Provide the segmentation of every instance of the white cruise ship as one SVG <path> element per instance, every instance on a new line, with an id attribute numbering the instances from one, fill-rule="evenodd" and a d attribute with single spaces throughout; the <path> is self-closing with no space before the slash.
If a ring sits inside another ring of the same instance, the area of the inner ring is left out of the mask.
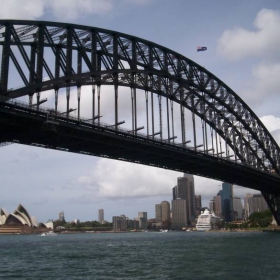
<path id="1" fill-rule="evenodd" d="M 211 230 L 220 229 L 221 227 L 221 218 L 217 216 L 213 213 L 210 213 L 208 209 L 205 209 L 204 212 L 202 211 L 200 216 L 198 217 L 196 226 L 196 230 L 199 231 L 207 231 Z"/>

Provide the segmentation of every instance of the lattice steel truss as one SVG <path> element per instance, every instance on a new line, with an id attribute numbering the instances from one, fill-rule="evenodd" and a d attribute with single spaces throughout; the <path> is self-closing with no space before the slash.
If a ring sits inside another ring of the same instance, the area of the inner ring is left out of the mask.
<path id="1" fill-rule="evenodd" d="M 7 99 L 29 95 L 32 102 L 32 97 L 36 92 L 38 104 L 40 97 L 40 92 L 52 89 L 56 91 L 56 103 L 59 88 L 67 88 L 68 93 L 70 87 L 75 86 L 79 89 L 83 85 L 114 85 L 117 94 L 118 86 L 126 86 L 131 88 L 134 93 L 136 88 L 157 94 L 179 104 L 182 110 L 182 123 L 184 122 L 183 108 L 186 108 L 198 116 L 224 139 L 225 143 L 234 151 L 235 161 L 239 160 L 242 164 L 275 174 L 280 174 L 280 150 L 276 142 L 255 114 L 236 93 L 214 75 L 191 60 L 171 50 L 151 42 L 132 36 L 108 30 L 85 26 L 48 22 L 30 21 L 0 20 L 0 45 L 2 49 L 0 85 L 0 95 Z M 10 76 L 9 69 L 12 62 L 15 67 L 25 86 L 17 89 L 8 88 Z M 52 53 L 54 63 L 49 62 L 45 57 L 46 52 Z M 175 137 L 168 125 L 168 140 Z M 186 143 L 184 128 L 182 124 L 182 142 Z M 115 122 L 118 123 L 118 110 L 116 102 Z M 231 156 L 226 148 L 226 158 Z M 135 130 L 138 124 L 133 123 Z M 93 112 L 93 118 L 97 113 Z"/>

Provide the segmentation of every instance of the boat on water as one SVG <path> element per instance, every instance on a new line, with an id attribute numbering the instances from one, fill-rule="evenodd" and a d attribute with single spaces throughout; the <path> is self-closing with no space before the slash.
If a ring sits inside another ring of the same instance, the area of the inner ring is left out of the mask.
<path id="1" fill-rule="evenodd" d="M 198 231 L 206 231 L 220 229 L 221 227 L 221 218 L 212 213 L 207 209 L 205 209 L 204 212 L 202 211 L 197 220 L 196 229 Z"/>
<path id="2" fill-rule="evenodd" d="M 56 236 L 57 234 L 52 231 L 47 231 L 49 232 L 45 232 L 40 235 L 42 236 Z"/>

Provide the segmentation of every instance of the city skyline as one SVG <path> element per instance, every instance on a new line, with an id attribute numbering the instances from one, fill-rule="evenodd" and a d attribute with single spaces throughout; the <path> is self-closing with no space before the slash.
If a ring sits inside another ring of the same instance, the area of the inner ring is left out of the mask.
<path id="1" fill-rule="evenodd" d="M 24 4 L 27 8 L 23 14 L 21 6 L 14 1 L 6 1 L 0 12 L 0 18 L 29 19 L 51 21 L 64 21 L 114 30 L 149 40 L 180 53 L 203 66 L 223 81 L 239 95 L 259 117 L 279 144 L 280 132 L 279 93 L 280 56 L 279 58 L 280 36 L 278 28 L 280 21 L 279 1 L 271 0 L 251 0 L 240 3 L 229 1 L 217 1 L 213 3 L 208 1 L 182 1 L 150 0 L 92 1 L 86 6 L 85 2 L 71 0 L 63 2 L 60 7 L 53 1 L 37 0 L 35 5 L 33 0 L 26 0 Z M 106 220 L 113 216 L 116 208 L 120 213 L 137 213 L 141 211 L 153 213 L 155 204 L 159 201 L 169 201 L 170 190 L 181 173 L 118 161 L 14 144 L 0 148 L 1 184 L 0 206 L 11 212 L 17 204 L 22 203 L 43 222 L 55 217 L 63 209 L 66 219 L 97 220 L 97 210 L 104 207 Z M 217 191 L 222 182 L 195 176 L 197 194 L 203 193 L 202 206 L 208 206 L 209 201 Z M 256 191 L 237 186 L 234 193 L 241 198 L 247 193 L 256 193 Z M 207 46 L 207 51 L 197 53 L 196 46 Z M 135 14 L 135 9 L 140 10 L 139 14 Z M 141 15 L 146 14 L 144 21 Z"/>

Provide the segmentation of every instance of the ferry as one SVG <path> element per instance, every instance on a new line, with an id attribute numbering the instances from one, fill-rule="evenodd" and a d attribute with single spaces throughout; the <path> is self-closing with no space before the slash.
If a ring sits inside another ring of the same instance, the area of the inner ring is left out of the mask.
<path id="1" fill-rule="evenodd" d="M 202 211 L 200 216 L 198 217 L 196 226 L 196 230 L 199 231 L 206 231 L 220 229 L 221 227 L 221 218 L 215 215 L 214 213 L 209 213 L 211 212 L 207 209 L 205 209 L 204 212 Z"/>

